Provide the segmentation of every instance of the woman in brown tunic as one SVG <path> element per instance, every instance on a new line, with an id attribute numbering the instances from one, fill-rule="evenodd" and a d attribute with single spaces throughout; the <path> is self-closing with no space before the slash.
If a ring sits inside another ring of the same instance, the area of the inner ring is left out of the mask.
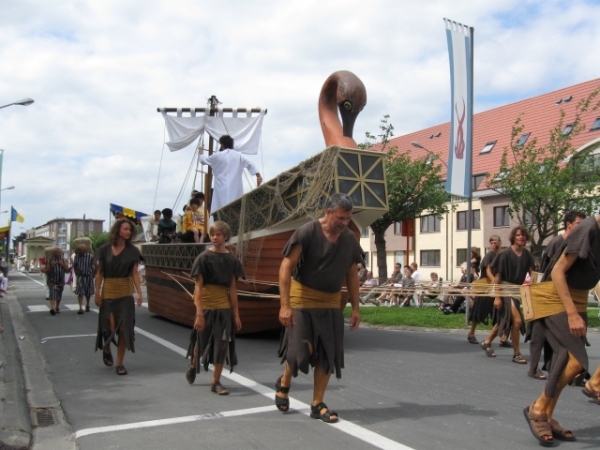
<path id="1" fill-rule="evenodd" d="M 139 308 L 142 304 L 142 295 L 140 279 L 137 267 L 142 258 L 141 253 L 131 242 L 136 230 L 135 225 L 129 219 L 118 219 L 113 225 L 110 232 L 110 242 L 99 248 L 95 257 L 98 265 L 95 288 L 95 303 L 100 309 L 96 348 L 103 351 L 103 361 L 106 366 L 113 366 L 113 360 L 110 345 L 118 335 L 116 374 L 125 376 L 127 372 L 123 364 L 126 349 L 134 352 L 134 328 L 135 314 L 133 294 L 133 287 L 137 293 L 136 304 Z"/>

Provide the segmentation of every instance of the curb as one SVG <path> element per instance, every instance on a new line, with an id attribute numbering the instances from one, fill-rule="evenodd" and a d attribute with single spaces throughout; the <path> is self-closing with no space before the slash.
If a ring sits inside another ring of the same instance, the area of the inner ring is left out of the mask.
<path id="1" fill-rule="evenodd" d="M 28 449 L 32 441 L 32 429 L 27 401 L 20 354 L 11 316 L 9 310 L 9 302 L 16 301 L 16 297 L 10 294 L 3 298 L 0 303 L 2 323 L 4 330 L 0 335 L 0 357 L 4 363 L 0 371 L 0 396 L 2 400 L 0 408 L 0 449 Z"/>
<path id="2" fill-rule="evenodd" d="M 63 413 L 60 402 L 55 394 L 52 383 L 49 378 L 49 374 L 46 362 L 39 347 L 39 339 L 37 335 L 29 325 L 15 294 L 8 295 L 7 305 L 3 305 L 3 314 L 7 306 L 13 329 L 14 348 L 20 353 L 22 381 L 25 393 L 19 413 L 21 421 L 25 420 L 24 415 L 29 424 L 29 431 L 31 438 L 29 448 L 36 450 L 73 450 L 77 449 L 73 431 Z M 51 418 L 49 425 L 37 423 L 41 415 Z"/>

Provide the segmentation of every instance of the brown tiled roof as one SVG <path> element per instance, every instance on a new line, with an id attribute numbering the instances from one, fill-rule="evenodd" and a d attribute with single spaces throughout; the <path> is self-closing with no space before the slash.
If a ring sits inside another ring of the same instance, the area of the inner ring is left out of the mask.
<path id="1" fill-rule="evenodd" d="M 568 124 L 574 117 L 577 104 L 600 86 L 600 79 L 596 79 L 575 85 L 483 112 L 474 115 L 473 138 L 473 175 L 483 173 L 496 174 L 499 170 L 501 158 L 504 148 L 509 148 L 513 124 L 518 117 L 522 115 L 522 123 L 525 127 L 522 133 L 531 132 L 529 139 L 537 138 L 537 146 L 544 146 L 549 142 L 550 132 L 559 121 L 561 109 L 565 112 L 564 125 Z M 450 123 L 449 122 L 391 139 L 390 145 L 397 146 L 400 152 L 409 150 L 414 158 L 427 156 L 427 152 L 411 145 L 414 140 L 438 156 L 447 164 L 450 133 Z M 572 143 L 575 149 L 590 141 L 600 138 L 600 130 L 589 131 L 596 119 L 600 117 L 600 110 L 586 112 L 581 118 L 586 129 L 573 139 Z M 491 152 L 486 154 L 480 154 L 486 143 L 497 141 Z M 446 169 L 444 165 L 443 172 L 445 177 Z"/>

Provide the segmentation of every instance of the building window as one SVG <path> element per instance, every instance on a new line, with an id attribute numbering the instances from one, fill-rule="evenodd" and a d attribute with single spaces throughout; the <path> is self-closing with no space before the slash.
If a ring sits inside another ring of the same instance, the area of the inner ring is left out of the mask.
<path id="1" fill-rule="evenodd" d="M 479 190 L 479 188 L 482 184 L 486 177 L 486 175 L 484 174 L 480 174 L 478 175 L 474 175 L 473 177 L 473 181 L 472 190 L 475 191 Z"/>
<path id="2" fill-rule="evenodd" d="M 564 128 L 562 132 L 562 136 L 566 136 L 570 134 L 572 131 L 574 127 L 574 124 L 570 123 L 572 124 L 567 124 Z"/>
<path id="3" fill-rule="evenodd" d="M 593 131 L 600 130 L 600 117 L 598 117 L 591 126 L 590 131 Z"/>
<path id="4" fill-rule="evenodd" d="M 401 235 L 402 233 L 402 222 L 394 222 L 394 235 Z"/>
<path id="5" fill-rule="evenodd" d="M 395 263 L 398 263 L 403 264 L 404 262 L 404 256 L 405 252 L 403 251 L 396 251 L 395 254 Z"/>
<path id="6" fill-rule="evenodd" d="M 369 257 L 370 255 L 367 251 L 364 255 L 364 258 L 365 268 L 369 267 Z"/>
<path id="7" fill-rule="evenodd" d="M 362 238 L 366 238 L 369 237 L 369 229 L 370 228 L 366 227 L 361 230 L 361 236 Z"/>
<path id="8" fill-rule="evenodd" d="M 481 149 L 480 154 L 486 154 L 491 152 L 495 145 L 497 141 L 494 141 L 486 143 L 482 150 Z"/>
<path id="9" fill-rule="evenodd" d="M 519 147 L 525 144 L 525 143 L 528 139 L 531 133 L 525 133 L 521 135 L 519 139 L 515 145 L 517 147 Z"/>
<path id="10" fill-rule="evenodd" d="M 421 226 L 421 233 L 425 233 L 440 232 L 441 226 L 441 219 L 439 215 L 432 214 L 432 215 L 423 216 L 420 220 Z"/>
<path id="11" fill-rule="evenodd" d="M 88 226 L 89 232 L 93 232 L 94 230 L 94 223 L 90 221 L 88 224 Z"/>
<path id="12" fill-rule="evenodd" d="M 84 226 L 83 222 L 78 222 L 77 225 L 77 229 L 79 230 L 83 230 L 83 226 Z"/>
<path id="13" fill-rule="evenodd" d="M 467 262 L 468 257 L 466 248 L 462 248 L 464 249 L 457 249 L 456 252 L 456 266 L 459 267 L 464 263 Z"/>
<path id="14" fill-rule="evenodd" d="M 494 207 L 494 221 L 493 226 L 497 228 L 500 227 L 508 227 L 510 218 L 508 210 L 508 205 L 504 206 Z"/>
<path id="15" fill-rule="evenodd" d="M 421 254 L 420 265 L 427 267 L 441 267 L 441 250 L 423 250 L 419 253 Z"/>
<path id="16" fill-rule="evenodd" d="M 467 217 L 468 211 L 458 211 L 457 214 L 457 230 L 467 230 Z M 471 226 L 472 224 L 472 229 L 480 229 L 480 210 L 479 209 L 475 210 L 472 210 L 472 221 Z"/>
<path id="17" fill-rule="evenodd" d="M 64 222 L 60 222 L 58 225 L 58 232 L 61 233 L 65 233 L 66 231 L 66 223 Z"/>
<path id="18" fill-rule="evenodd" d="M 66 237 L 58 237 L 57 245 L 63 249 L 66 249 Z"/>

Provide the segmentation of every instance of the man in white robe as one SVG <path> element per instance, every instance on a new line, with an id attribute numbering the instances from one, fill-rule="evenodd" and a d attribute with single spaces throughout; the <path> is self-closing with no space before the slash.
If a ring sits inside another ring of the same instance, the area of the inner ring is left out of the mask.
<path id="1" fill-rule="evenodd" d="M 257 187 L 262 183 L 262 177 L 257 166 L 241 153 L 233 149 L 234 141 L 229 135 L 223 135 L 219 140 L 221 147 L 219 152 L 207 157 L 203 155 L 203 148 L 200 149 L 200 159 L 201 163 L 212 167 L 214 176 L 214 189 L 211 204 L 211 213 L 241 197 L 244 193 L 242 179 L 243 169 L 247 169 L 251 175 L 256 175 L 257 179 Z"/>

